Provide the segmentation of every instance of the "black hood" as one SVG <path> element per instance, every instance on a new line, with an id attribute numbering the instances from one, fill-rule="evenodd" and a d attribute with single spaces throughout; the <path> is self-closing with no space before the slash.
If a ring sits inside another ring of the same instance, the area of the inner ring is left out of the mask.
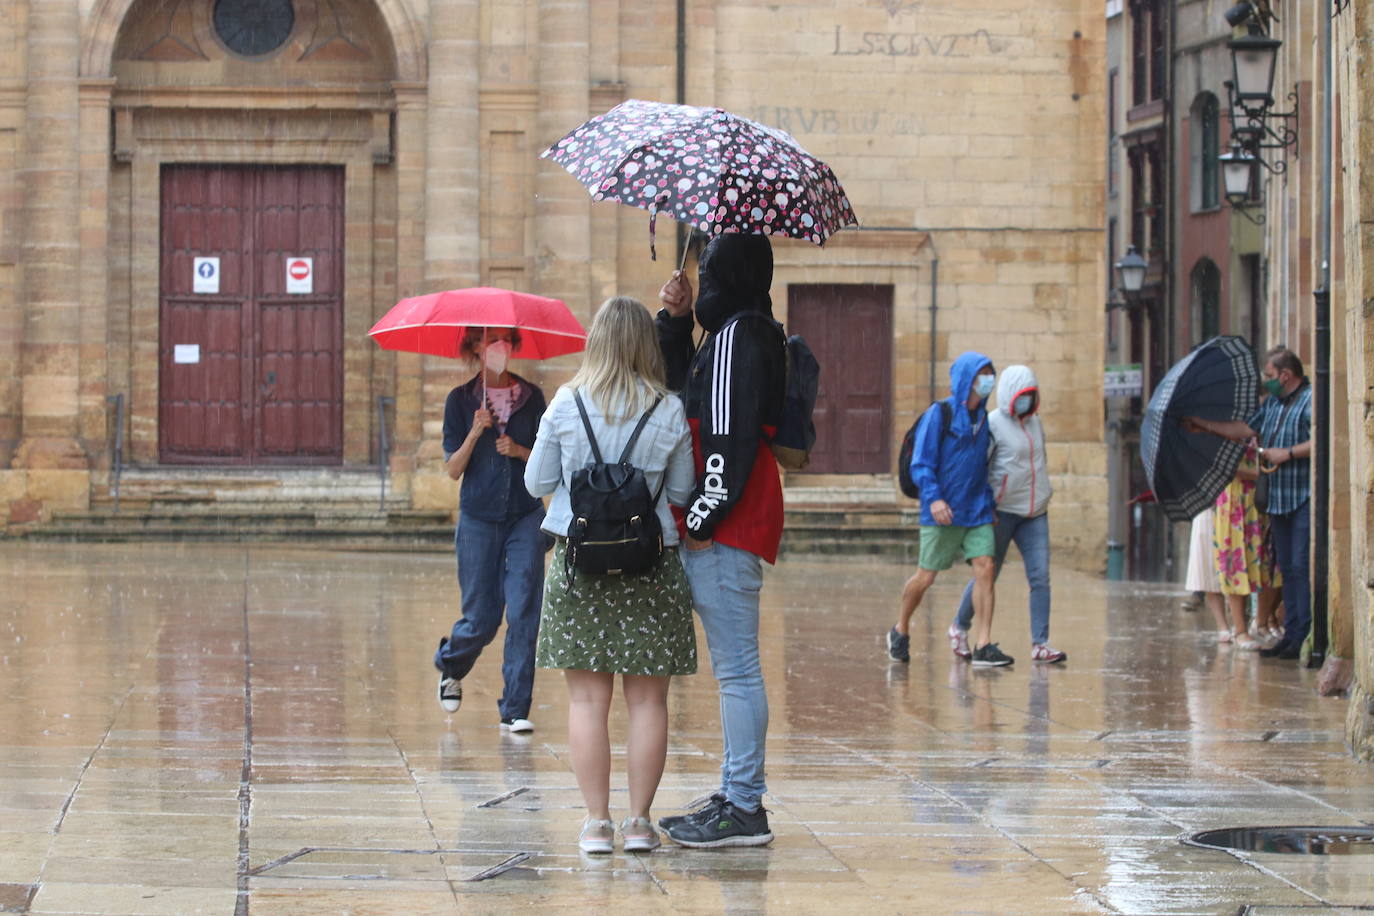
<path id="1" fill-rule="evenodd" d="M 757 311 L 772 317 L 770 291 L 773 269 L 772 247 L 765 235 L 732 233 L 719 236 L 711 240 L 704 249 L 699 264 L 699 292 L 695 307 L 697 322 L 708 332 L 717 332 L 736 312 Z"/>

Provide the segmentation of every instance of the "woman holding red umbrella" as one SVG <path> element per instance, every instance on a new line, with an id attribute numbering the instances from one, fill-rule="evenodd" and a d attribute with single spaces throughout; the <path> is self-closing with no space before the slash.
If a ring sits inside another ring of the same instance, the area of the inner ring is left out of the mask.
<path id="1" fill-rule="evenodd" d="M 462 700 L 461 682 L 498 631 L 504 613 L 507 625 L 503 666 L 504 691 L 498 703 L 501 729 L 527 733 L 534 728 L 529 719 L 543 579 L 544 552 L 540 527 L 544 517 L 543 503 L 527 492 L 522 477 L 547 402 L 540 388 L 507 370 L 507 359 L 522 346 L 519 329 L 507 327 L 466 327 L 459 354 L 481 367 L 471 380 L 448 393 L 443 430 L 445 468 L 450 478 L 462 481 L 455 541 L 462 610 L 448 637 L 441 639 L 433 661 L 440 673 L 438 699 L 445 712 L 457 712 Z"/>

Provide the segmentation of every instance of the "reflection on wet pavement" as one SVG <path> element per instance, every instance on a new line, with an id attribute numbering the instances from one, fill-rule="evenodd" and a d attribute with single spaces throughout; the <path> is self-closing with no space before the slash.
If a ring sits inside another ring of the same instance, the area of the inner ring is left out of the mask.
<path id="1" fill-rule="evenodd" d="M 534 906 L 574 912 L 1202 913 L 1330 911 L 1374 903 L 1374 875 L 1365 856 L 1301 856 L 1184 847 L 1181 835 L 1223 827 L 1295 824 L 1358 828 L 1374 821 L 1374 772 L 1349 758 L 1342 739 L 1345 701 L 1315 697 L 1312 672 L 1207 641 L 1208 621 L 1177 609 L 1177 594 L 1165 588 L 1105 582 L 1057 569 L 1052 641 L 1070 654 L 1067 667 L 1030 665 L 1023 578 L 1011 567 L 998 594 L 997 640 L 1020 661 L 1011 669 L 973 669 L 949 655 L 944 631 L 961 583 L 943 576 L 913 620 L 911 665 L 888 664 L 881 644 L 906 567 L 790 558 L 767 574 L 762 645 L 771 706 L 767 803 L 777 840 L 767 849 L 696 851 L 674 848 L 594 860 L 576 851 L 581 800 L 567 762 L 563 682 L 554 672 L 537 675 L 532 736 L 498 731 L 499 637 L 466 682 L 463 710 L 449 718 L 435 703 L 431 651 L 457 611 L 451 558 L 215 545 L 0 545 L 0 688 L 6 701 L 0 732 L 0 913 L 499 913 Z M 714 685 L 706 667 L 672 688 L 670 754 L 656 816 L 714 787 L 720 746 Z M 616 710 L 613 814 L 623 816 L 623 711 Z"/>

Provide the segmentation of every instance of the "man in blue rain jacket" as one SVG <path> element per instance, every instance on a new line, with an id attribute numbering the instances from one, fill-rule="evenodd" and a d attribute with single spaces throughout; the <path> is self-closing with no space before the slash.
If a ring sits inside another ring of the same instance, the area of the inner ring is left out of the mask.
<path id="1" fill-rule="evenodd" d="M 887 635 L 888 654 L 895 661 L 909 662 L 909 620 L 939 572 L 951 567 L 960 552 L 972 567 L 974 576 L 972 663 L 976 666 L 1006 666 L 1014 661 L 990 641 L 994 605 L 995 501 L 988 479 L 989 434 L 986 401 L 995 386 L 995 371 L 989 357 L 970 350 L 956 359 L 950 369 L 952 395 L 929 408 L 918 423 L 910 472 L 920 491 L 921 504 L 919 568 L 902 589 L 898 621 Z"/>

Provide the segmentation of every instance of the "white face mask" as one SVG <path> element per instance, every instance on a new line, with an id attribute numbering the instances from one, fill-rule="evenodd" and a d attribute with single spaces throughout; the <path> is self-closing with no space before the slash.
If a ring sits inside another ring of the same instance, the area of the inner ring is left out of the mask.
<path id="1" fill-rule="evenodd" d="M 1013 410 L 1015 415 L 1019 417 L 1028 415 L 1034 405 L 1034 394 L 1026 393 L 1016 397 L 1013 404 Z"/>
<path id="2" fill-rule="evenodd" d="M 513 347 L 509 341 L 499 340 L 487 344 L 484 351 L 484 363 L 487 369 L 497 374 L 504 372 Z"/>
<path id="3" fill-rule="evenodd" d="M 989 396 L 995 388 L 996 382 L 995 375 L 980 375 L 975 379 L 974 386 L 975 393 L 981 398 Z"/>

